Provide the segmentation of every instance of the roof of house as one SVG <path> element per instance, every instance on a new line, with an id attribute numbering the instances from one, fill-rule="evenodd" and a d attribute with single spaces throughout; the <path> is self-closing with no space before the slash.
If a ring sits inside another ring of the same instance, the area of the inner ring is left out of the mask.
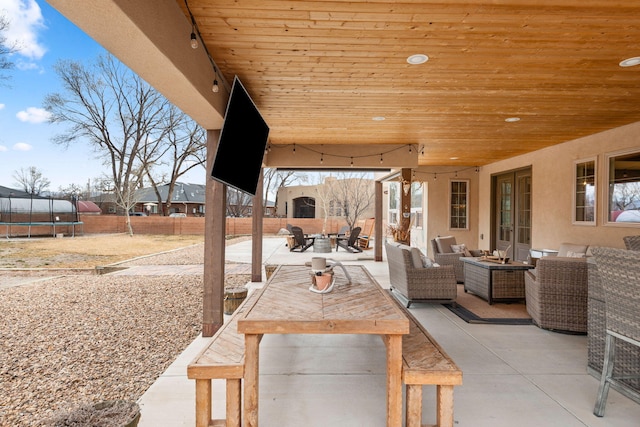
<path id="1" fill-rule="evenodd" d="M 171 200 L 172 203 L 180 203 L 205 204 L 205 185 L 188 183 L 176 182 Z M 136 191 L 136 200 L 140 203 L 157 203 L 158 199 L 153 187 L 146 187 Z M 169 184 L 165 184 L 157 187 L 163 202 L 167 200 L 169 189 Z"/>

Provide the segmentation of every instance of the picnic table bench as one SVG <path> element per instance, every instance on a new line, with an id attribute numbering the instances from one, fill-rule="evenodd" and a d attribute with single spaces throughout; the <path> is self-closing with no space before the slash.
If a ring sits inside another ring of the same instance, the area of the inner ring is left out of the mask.
<path id="1" fill-rule="evenodd" d="M 220 426 L 237 427 L 241 425 L 242 380 L 244 376 L 245 358 L 245 344 L 244 335 L 237 332 L 237 321 L 247 304 L 252 302 L 257 293 L 255 291 L 235 310 L 231 318 L 216 333 L 210 340 L 209 344 L 201 351 L 187 367 L 187 375 L 189 379 L 196 379 L 196 427 L 216 427 Z M 226 412 L 225 419 L 212 419 L 212 379 L 226 379 Z"/>
<path id="2" fill-rule="evenodd" d="M 406 405 L 405 409 L 406 427 L 422 427 L 422 385 L 436 385 L 437 389 L 436 427 L 453 427 L 454 423 L 453 414 L 453 386 L 462 384 L 462 372 L 453 361 L 419 322 L 398 300 L 394 298 L 395 302 L 405 313 L 410 322 L 410 334 L 402 336 L 402 356 L 403 360 L 402 379 L 406 388 Z"/>

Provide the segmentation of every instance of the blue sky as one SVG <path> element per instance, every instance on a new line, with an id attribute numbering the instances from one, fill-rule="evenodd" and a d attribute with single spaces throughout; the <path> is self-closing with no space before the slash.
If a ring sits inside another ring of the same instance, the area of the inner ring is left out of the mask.
<path id="1" fill-rule="evenodd" d="M 36 166 L 51 183 L 49 191 L 55 191 L 72 183 L 86 186 L 88 181 L 100 177 L 107 168 L 96 158 L 96 154 L 88 144 L 77 143 L 67 148 L 54 144 L 51 139 L 65 128 L 47 123 L 47 114 L 42 107 L 45 96 L 50 93 L 61 91 L 61 86 L 53 67 L 58 60 L 67 59 L 90 62 L 106 51 L 103 48 L 50 6 L 43 0 L 0 0 L 0 13 L 9 20 L 9 31 L 5 33 L 8 43 L 16 42 L 21 50 L 9 58 L 15 65 L 15 69 L 3 73 L 11 78 L 0 82 L 0 186 L 15 187 L 14 173 L 22 168 Z M 205 179 L 205 168 L 197 168 L 194 172 L 180 181 L 203 184 Z"/>

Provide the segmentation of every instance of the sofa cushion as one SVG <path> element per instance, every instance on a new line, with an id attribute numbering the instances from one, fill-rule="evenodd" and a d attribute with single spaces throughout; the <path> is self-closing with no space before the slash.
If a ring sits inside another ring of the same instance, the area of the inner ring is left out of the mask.
<path id="1" fill-rule="evenodd" d="M 454 236 L 442 236 L 444 237 L 439 237 L 435 238 L 439 254 L 440 253 L 453 253 L 452 245 L 457 245 L 456 240 Z"/>
<path id="2" fill-rule="evenodd" d="M 575 244 L 569 243 L 561 243 L 557 256 L 560 257 L 584 257 L 586 254 L 588 249 L 588 245 Z M 568 254 L 571 253 L 571 255 Z"/>

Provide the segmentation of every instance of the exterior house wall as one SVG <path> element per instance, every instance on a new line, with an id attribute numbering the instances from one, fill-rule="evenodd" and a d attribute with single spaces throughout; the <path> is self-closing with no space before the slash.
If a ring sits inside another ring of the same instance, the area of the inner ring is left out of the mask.
<path id="1" fill-rule="evenodd" d="M 564 242 L 623 248 L 622 236 L 640 234 L 640 224 L 634 225 L 627 223 L 606 224 L 607 188 L 605 175 L 605 163 L 607 154 L 627 149 L 640 149 L 640 122 L 632 124 L 578 139 L 506 160 L 493 163 L 481 168 L 479 176 L 477 238 L 484 233 L 484 240 L 480 240 L 482 248 L 488 247 L 490 233 L 491 183 L 492 175 L 528 166 L 532 166 L 532 248 L 557 248 Z M 597 156 L 597 171 L 596 226 L 572 224 L 574 182 L 574 161 Z"/>
<path id="2" fill-rule="evenodd" d="M 294 200 L 301 197 L 308 197 L 316 200 L 315 214 L 315 218 L 320 219 L 324 218 L 324 212 L 320 205 L 321 201 L 318 195 L 318 186 L 323 184 L 311 185 L 289 186 L 278 189 L 277 206 L 277 215 L 289 218 L 293 218 L 294 212 Z M 374 203 L 372 199 L 370 207 L 360 215 L 360 220 L 373 217 L 374 215 Z M 329 216 L 329 218 L 338 220 L 342 218 L 342 216 L 336 217 Z M 374 183 L 371 179 L 371 185 L 373 189 Z"/>

